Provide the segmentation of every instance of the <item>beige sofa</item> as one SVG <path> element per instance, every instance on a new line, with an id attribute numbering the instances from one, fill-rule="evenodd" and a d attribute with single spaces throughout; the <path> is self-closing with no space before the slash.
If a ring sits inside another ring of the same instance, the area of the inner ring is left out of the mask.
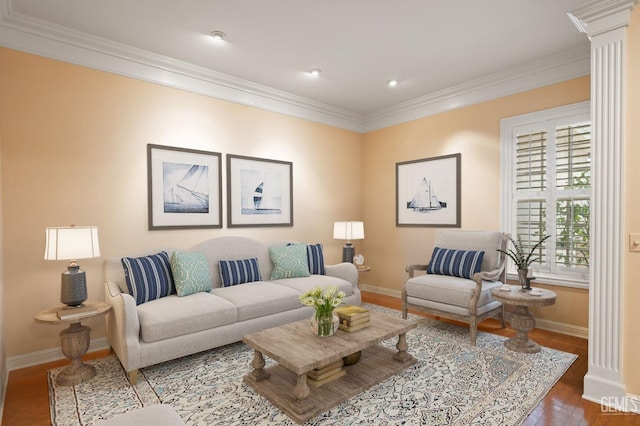
<path id="1" fill-rule="evenodd" d="M 105 301 L 113 308 L 107 316 L 107 337 L 110 345 L 127 372 L 132 383 L 136 382 L 138 369 L 144 367 L 242 340 L 245 334 L 299 320 L 310 318 L 313 313 L 313 308 L 301 305 L 299 295 L 316 286 L 324 287 L 335 285 L 347 294 L 343 303 L 361 305 L 361 294 L 358 288 L 358 272 L 351 262 L 325 266 L 325 275 L 313 275 L 302 277 L 270 280 L 273 267 L 270 255 L 269 245 L 249 238 L 228 236 L 211 239 L 185 250 L 205 254 L 211 277 L 212 290 L 181 297 L 174 294 L 136 305 L 134 297 L 129 294 L 121 258 L 108 258 L 105 262 Z M 222 287 L 218 264 L 219 260 L 232 260 L 257 258 L 262 280 L 228 287 Z M 270 245 L 285 246 L 288 242 L 277 242 Z M 158 253 L 160 249 L 135 256 Z M 170 256 L 174 249 L 164 249 Z"/>

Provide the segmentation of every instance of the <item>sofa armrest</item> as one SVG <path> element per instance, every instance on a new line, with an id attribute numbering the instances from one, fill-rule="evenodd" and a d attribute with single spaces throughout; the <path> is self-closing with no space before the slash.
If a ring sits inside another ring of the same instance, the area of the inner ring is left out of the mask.
<path id="1" fill-rule="evenodd" d="M 358 289 L 358 282 L 359 278 L 357 269 L 355 265 L 351 263 L 347 262 L 342 263 L 333 265 L 325 265 L 325 273 L 326 275 L 343 279 L 351 283 L 354 290 Z"/>
<path id="2" fill-rule="evenodd" d="M 139 340 L 140 326 L 135 301 L 131 295 L 121 292 L 117 283 L 107 281 L 105 284 L 105 302 L 111 305 L 112 309 L 107 316 L 106 321 L 106 327 L 107 337 L 110 345 L 120 360 L 123 366 L 127 372 L 138 369 L 140 365 L 140 344 Z"/>
<path id="3" fill-rule="evenodd" d="M 408 265 L 405 269 L 408 274 L 409 274 L 410 278 L 413 278 L 414 276 L 415 271 L 426 271 L 428 266 L 429 265 L 423 264 L 414 264 L 412 265 Z"/>

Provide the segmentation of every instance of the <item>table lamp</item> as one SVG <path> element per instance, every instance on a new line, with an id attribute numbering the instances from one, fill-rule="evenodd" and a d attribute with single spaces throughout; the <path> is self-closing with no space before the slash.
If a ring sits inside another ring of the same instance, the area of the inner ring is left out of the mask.
<path id="1" fill-rule="evenodd" d="M 69 307 L 79 307 L 87 298 L 86 277 L 84 271 L 80 270 L 77 259 L 100 257 L 98 230 L 95 226 L 72 226 L 66 227 L 46 227 L 46 243 L 44 260 L 70 260 L 67 270 L 61 274 L 61 302 Z"/>
<path id="2" fill-rule="evenodd" d="M 355 254 L 355 250 L 351 242 L 353 240 L 364 239 L 364 226 L 362 221 L 342 221 L 334 223 L 334 229 L 333 238 L 338 239 L 347 240 L 346 244 L 343 247 L 343 253 L 342 262 L 349 262 L 353 263 L 353 258 Z"/>

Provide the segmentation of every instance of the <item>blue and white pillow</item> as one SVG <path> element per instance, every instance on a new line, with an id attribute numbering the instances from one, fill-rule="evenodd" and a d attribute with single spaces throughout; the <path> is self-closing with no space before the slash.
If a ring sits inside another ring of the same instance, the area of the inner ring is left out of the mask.
<path id="1" fill-rule="evenodd" d="M 322 244 L 318 243 L 316 244 L 311 244 L 307 245 L 307 249 L 308 265 L 310 274 L 325 275 L 325 268 L 323 254 L 323 248 Z"/>
<path id="2" fill-rule="evenodd" d="M 310 276 L 307 251 L 307 244 L 293 244 L 285 246 L 273 246 L 269 247 L 270 255 L 273 265 L 271 276 L 271 280 L 300 277 L 306 277 Z"/>
<path id="3" fill-rule="evenodd" d="M 258 264 L 257 258 L 248 258 L 250 259 L 234 260 L 220 260 L 219 263 L 220 276 L 223 287 L 225 287 L 262 280 Z"/>
<path id="4" fill-rule="evenodd" d="M 124 270 L 126 282 L 130 295 L 134 297 L 137 305 L 175 293 L 175 291 L 169 258 L 166 252 L 162 252 L 152 255 L 136 258 L 123 257 L 121 260 Z"/>
<path id="5" fill-rule="evenodd" d="M 204 253 L 175 251 L 172 255 L 170 263 L 176 289 L 176 294 L 181 297 L 200 292 L 209 292 L 212 287 L 208 261 Z"/>
<path id="6" fill-rule="evenodd" d="M 463 278 L 472 279 L 473 275 L 480 271 L 482 262 L 484 255 L 484 251 L 470 251 L 450 249 L 435 247 L 430 261 L 427 268 L 427 273 L 434 274 L 454 276 Z"/>
<path id="7" fill-rule="evenodd" d="M 323 254 L 323 247 L 321 243 L 307 245 L 307 257 L 308 269 L 310 274 L 321 275 L 325 275 L 325 268 Z M 293 245 L 293 243 L 288 243 L 287 246 Z"/>

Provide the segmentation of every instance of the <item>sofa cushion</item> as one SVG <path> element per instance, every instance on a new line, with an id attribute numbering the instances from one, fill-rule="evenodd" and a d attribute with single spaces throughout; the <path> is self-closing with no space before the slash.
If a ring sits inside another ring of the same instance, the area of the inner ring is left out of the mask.
<path id="1" fill-rule="evenodd" d="M 293 244 L 285 246 L 273 246 L 269 247 L 270 256 L 274 266 L 271 275 L 271 280 L 275 280 L 284 278 L 303 277 L 307 277 L 310 275 L 308 266 L 307 251 L 307 244 Z"/>
<path id="2" fill-rule="evenodd" d="M 177 413 L 174 408 L 167 404 L 156 404 L 130 410 L 105 420 L 98 420 L 93 426 L 141 426 L 145 425 L 164 426 L 184 426 L 185 424 Z"/>
<path id="3" fill-rule="evenodd" d="M 406 291 L 409 296 L 420 299 L 426 299 L 440 303 L 468 308 L 476 283 L 472 280 L 444 275 L 426 274 L 409 279 L 406 283 Z M 493 299 L 489 289 L 501 286 L 503 282 L 497 281 L 483 281 L 481 293 L 477 303 L 477 308 L 493 301 Z"/>
<path id="4" fill-rule="evenodd" d="M 307 245 L 307 251 L 308 267 L 310 274 L 321 275 L 325 275 L 324 259 L 323 254 L 323 248 L 322 244 L 319 243 L 315 244 L 311 244 Z"/>
<path id="5" fill-rule="evenodd" d="M 258 281 L 260 282 L 252 282 L 241 285 L 213 289 L 212 294 L 225 299 L 234 305 L 237 310 L 237 321 L 243 321 L 278 313 L 285 311 L 302 307 L 298 293 L 288 288 L 274 284 L 270 282 Z"/>
<path id="6" fill-rule="evenodd" d="M 220 276 L 223 287 L 225 287 L 262 280 L 257 258 L 249 258 L 251 259 L 231 260 L 220 260 L 219 263 Z"/>
<path id="7" fill-rule="evenodd" d="M 484 251 L 470 251 L 450 249 L 435 247 L 433 251 L 432 256 L 427 268 L 427 273 L 432 274 L 447 275 L 464 278 L 471 279 L 475 273 L 479 272 L 481 267 Z"/>
<path id="8" fill-rule="evenodd" d="M 163 251 L 156 254 L 142 257 L 135 258 L 123 257 L 121 261 L 124 271 L 129 294 L 133 296 L 137 305 L 169 295 L 175 292 L 171 267 L 167 253 Z"/>
<path id="9" fill-rule="evenodd" d="M 207 292 L 211 290 L 211 278 L 207 259 L 204 254 L 196 252 L 175 251 L 171 257 L 171 269 L 173 276 L 177 295 L 180 297 L 200 292 Z"/>
<path id="10" fill-rule="evenodd" d="M 305 293 L 315 287 L 319 287 L 323 289 L 331 285 L 335 285 L 340 291 L 344 291 L 346 296 L 351 296 L 353 293 L 353 288 L 351 283 L 341 278 L 325 275 L 314 275 L 306 278 L 291 278 L 272 281 L 275 284 L 293 289 L 300 294 Z"/>
<path id="11" fill-rule="evenodd" d="M 228 301 L 209 293 L 200 292 L 184 297 L 172 295 L 143 304 L 137 307 L 140 324 L 140 331 L 141 339 L 145 342 L 152 342 L 192 333 L 234 323 L 237 319 L 236 309 L 234 305 Z"/>

